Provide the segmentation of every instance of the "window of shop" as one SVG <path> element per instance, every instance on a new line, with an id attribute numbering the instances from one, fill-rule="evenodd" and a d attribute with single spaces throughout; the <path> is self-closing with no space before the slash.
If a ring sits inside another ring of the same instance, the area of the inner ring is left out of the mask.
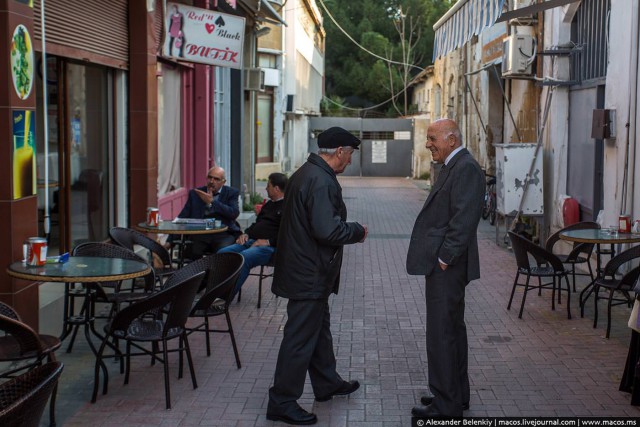
<path id="1" fill-rule="evenodd" d="M 181 119 L 182 115 L 181 106 L 181 73 L 179 68 L 170 65 L 158 64 L 161 70 L 158 80 L 158 117 L 163 117 L 158 122 L 158 195 L 162 196 L 175 190 L 182 186 L 182 173 L 181 169 L 182 155 L 182 132 Z"/>

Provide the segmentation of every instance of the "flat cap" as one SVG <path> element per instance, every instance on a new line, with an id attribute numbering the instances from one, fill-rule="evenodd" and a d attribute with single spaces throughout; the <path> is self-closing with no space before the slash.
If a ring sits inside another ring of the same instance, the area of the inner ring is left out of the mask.
<path id="1" fill-rule="evenodd" d="M 361 142 L 360 140 L 351 133 L 340 127 L 332 127 L 320 133 L 317 139 L 318 147 L 321 148 L 329 148 L 329 149 L 349 146 L 357 149 Z"/>

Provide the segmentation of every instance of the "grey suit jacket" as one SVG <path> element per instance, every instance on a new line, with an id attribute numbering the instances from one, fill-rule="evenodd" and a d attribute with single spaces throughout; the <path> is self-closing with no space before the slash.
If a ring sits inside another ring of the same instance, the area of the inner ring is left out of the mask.
<path id="1" fill-rule="evenodd" d="M 467 149 L 462 149 L 452 158 L 447 166 L 442 169 L 414 225 L 407 257 L 406 267 L 409 274 L 429 276 L 439 263 L 438 258 L 450 266 L 466 266 L 467 282 L 480 277 L 477 237 L 477 229 L 480 218 L 485 188 L 485 177 L 480 167 Z"/>

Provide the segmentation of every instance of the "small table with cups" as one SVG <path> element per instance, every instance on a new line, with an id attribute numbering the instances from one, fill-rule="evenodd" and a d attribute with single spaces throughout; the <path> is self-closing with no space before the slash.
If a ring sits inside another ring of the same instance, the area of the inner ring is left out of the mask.
<path id="1" fill-rule="evenodd" d="M 591 243 L 596 244 L 596 260 L 597 264 L 596 273 L 596 279 L 601 277 L 602 271 L 602 265 L 600 254 L 600 245 L 611 245 L 611 257 L 615 256 L 614 245 L 626 243 L 640 243 L 640 233 L 623 233 L 618 231 L 617 228 L 612 227 L 600 229 L 585 229 L 564 231 L 560 233 L 560 239 L 567 241 L 581 243 Z M 593 282 L 583 289 L 580 295 L 580 306 L 583 307 L 593 288 Z"/>
<path id="2" fill-rule="evenodd" d="M 140 223 L 135 227 L 141 232 L 162 234 L 181 235 L 181 247 L 184 248 L 185 240 L 187 235 L 208 234 L 212 234 L 221 233 L 227 231 L 228 227 L 221 224 L 220 220 L 206 219 L 179 219 L 172 221 L 159 221 L 157 226 L 152 226 L 145 222 Z M 178 263 L 181 268 L 184 263 L 184 252 L 181 250 Z"/>

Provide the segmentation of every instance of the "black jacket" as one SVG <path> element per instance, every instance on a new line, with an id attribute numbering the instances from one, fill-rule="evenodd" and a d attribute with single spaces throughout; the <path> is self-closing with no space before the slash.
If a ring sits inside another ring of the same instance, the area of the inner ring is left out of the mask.
<path id="1" fill-rule="evenodd" d="M 347 210 L 342 198 L 341 188 L 334 172 L 320 156 L 311 153 L 306 163 L 292 175 L 287 185 L 282 219 L 279 232 L 272 291 L 279 296 L 292 299 L 322 299 L 338 291 L 340 271 L 342 261 L 343 245 L 357 243 L 365 237 L 364 227 L 355 222 L 346 222 Z"/>

